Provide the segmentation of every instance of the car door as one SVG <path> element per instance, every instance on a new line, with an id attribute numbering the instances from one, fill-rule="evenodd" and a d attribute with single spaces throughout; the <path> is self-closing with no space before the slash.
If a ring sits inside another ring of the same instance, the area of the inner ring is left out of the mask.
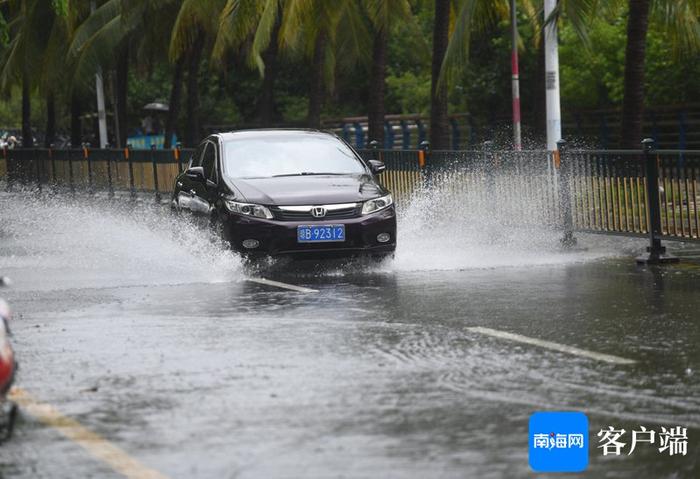
<path id="1" fill-rule="evenodd" d="M 191 178 L 187 173 L 190 168 L 201 166 L 202 162 L 202 156 L 206 145 L 206 141 L 200 144 L 195 151 L 192 156 L 186 170 L 178 178 L 176 184 L 176 201 L 178 209 L 187 212 L 192 212 L 193 198 L 197 197 L 197 181 Z"/>
<path id="2" fill-rule="evenodd" d="M 217 171 L 218 155 L 216 138 L 212 137 L 205 142 L 205 146 L 202 155 L 202 167 L 204 171 L 204 181 L 198 183 L 195 188 L 196 194 L 194 205 L 197 209 L 196 213 L 202 213 L 211 214 L 218 195 L 218 175 Z"/>

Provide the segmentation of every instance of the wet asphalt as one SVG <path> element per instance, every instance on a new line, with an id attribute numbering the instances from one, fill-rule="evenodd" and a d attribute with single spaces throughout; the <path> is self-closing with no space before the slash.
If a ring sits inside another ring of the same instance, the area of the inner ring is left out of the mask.
<path id="1" fill-rule="evenodd" d="M 14 286 L 1 292 L 14 308 L 13 340 L 21 368 L 16 385 L 120 448 L 140 462 L 171 478 L 370 477 L 534 477 L 528 465 L 528 418 L 540 409 L 585 411 L 590 421 L 590 465 L 583 477 L 699 477 L 700 456 L 700 244 L 674 245 L 684 260 L 677 265 L 652 268 L 635 266 L 632 253 L 642 251 L 644 242 L 596 236 L 580 237 L 581 249 L 573 252 L 541 251 L 542 237 L 521 249 L 509 244 L 488 245 L 466 233 L 430 250 L 430 238 L 422 234 L 408 239 L 396 258 L 379 265 L 353 262 L 320 265 L 282 262 L 248 267 L 193 228 L 185 228 L 156 209 L 100 214 L 104 206 L 67 205 L 54 199 L 28 202 L 21 194 L 0 195 L 0 273 L 14 278 Z M 11 440 L 0 446 L 1 478 L 120 477 L 112 468 L 24 411 Z M 639 447 L 631 456 L 603 457 L 594 434 L 610 425 L 627 428 L 688 427 L 688 455 L 671 457 L 652 447 Z M 477 325 L 637 361 L 631 365 L 612 364 L 481 334 L 469 329 Z M 250 282 L 256 276 L 317 290 L 308 294 Z"/>

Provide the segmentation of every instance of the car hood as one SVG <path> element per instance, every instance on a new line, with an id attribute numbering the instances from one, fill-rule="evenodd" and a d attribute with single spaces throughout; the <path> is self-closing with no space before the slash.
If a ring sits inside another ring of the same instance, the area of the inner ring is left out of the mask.
<path id="1" fill-rule="evenodd" d="M 247 202 L 266 205 L 311 205 L 360 202 L 380 196 L 386 191 L 369 175 L 310 175 L 308 176 L 297 176 L 251 179 L 235 179 L 230 181 L 235 188 Z"/>

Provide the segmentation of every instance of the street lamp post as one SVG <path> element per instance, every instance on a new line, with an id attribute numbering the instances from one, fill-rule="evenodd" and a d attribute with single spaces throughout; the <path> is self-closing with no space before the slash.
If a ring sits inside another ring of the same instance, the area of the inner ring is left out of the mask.
<path id="1" fill-rule="evenodd" d="M 554 152 L 557 148 L 557 141 L 561 139 L 561 122 L 560 99 L 559 70 L 558 45 L 557 23 L 555 19 L 547 23 L 557 4 L 557 0 L 544 0 L 544 15 L 545 65 L 546 75 L 545 82 L 546 86 L 547 140 L 547 149 Z"/>
<path id="2" fill-rule="evenodd" d="M 519 152 L 522 148 L 521 129 L 521 107 L 520 102 L 519 79 L 518 41 L 517 13 L 515 0 L 510 0 L 511 28 L 512 49 L 511 62 L 512 78 L 511 76 L 512 96 L 513 135 L 514 149 Z"/>
<path id="3" fill-rule="evenodd" d="M 99 136 L 100 148 L 105 148 L 107 144 L 107 130 L 106 117 L 105 104 L 104 85 L 101 67 L 98 66 L 95 78 L 96 91 L 98 115 L 98 120 Z M 90 5 L 92 13 L 96 10 L 96 5 L 94 0 L 92 0 Z"/>

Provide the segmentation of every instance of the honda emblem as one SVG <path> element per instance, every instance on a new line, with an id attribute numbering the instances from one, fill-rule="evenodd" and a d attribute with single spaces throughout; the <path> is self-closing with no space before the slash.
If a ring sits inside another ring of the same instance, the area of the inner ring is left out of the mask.
<path id="1" fill-rule="evenodd" d="M 312 216 L 316 218 L 322 218 L 326 216 L 326 210 L 325 208 L 320 206 L 316 206 L 311 209 Z"/>

